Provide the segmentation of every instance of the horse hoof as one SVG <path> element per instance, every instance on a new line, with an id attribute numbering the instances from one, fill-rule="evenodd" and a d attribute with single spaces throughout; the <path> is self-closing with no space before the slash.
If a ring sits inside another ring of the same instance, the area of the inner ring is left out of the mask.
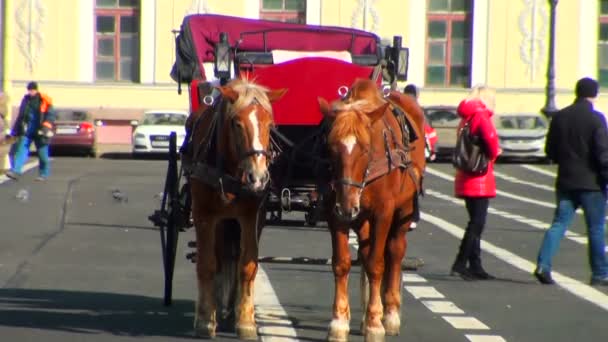
<path id="1" fill-rule="evenodd" d="M 385 340 L 385 331 L 383 327 L 382 326 L 380 327 L 367 327 L 365 328 L 364 341 L 367 342 L 384 342 Z"/>
<path id="2" fill-rule="evenodd" d="M 247 325 L 237 325 L 236 329 L 238 338 L 244 340 L 256 340 L 258 339 L 257 328 L 255 324 L 249 324 Z"/>
<path id="3" fill-rule="evenodd" d="M 195 334 L 197 337 L 202 338 L 214 338 L 216 335 L 216 325 L 214 322 L 206 321 L 195 320 L 194 326 Z"/>
<path id="4" fill-rule="evenodd" d="M 349 322 L 346 320 L 333 319 L 330 324 L 327 341 L 336 342 L 344 342 L 348 341 L 349 333 L 350 331 Z"/>
<path id="5" fill-rule="evenodd" d="M 400 332 L 400 326 L 401 324 L 399 315 L 395 312 L 393 312 L 393 313 L 385 315 L 384 319 L 383 320 L 383 325 L 385 330 L 385 334 L 388 336 L 398 336 Z"/>

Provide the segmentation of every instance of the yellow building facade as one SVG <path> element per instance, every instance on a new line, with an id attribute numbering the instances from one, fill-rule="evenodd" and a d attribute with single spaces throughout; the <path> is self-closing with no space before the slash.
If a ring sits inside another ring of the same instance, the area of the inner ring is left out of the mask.
<path id="1" fill-rule="evenodd" d="M 485 83 L 498 90 L 497 111 L 538 112 L 545 102 L 545 94 L 549 29 L 549 0 L 277 0 L 273 1 L 257 0 L 2 0 L 2 90 L 9 95 L 14 110 L 25 91 L 26 82 L 37 80 L 42 91 L 51 95 L 57 107 L 90 108 L 98 116 L 131 119 L 146 109 L 158 108 L 188 109 L 188 92 L 178 95 L 176 86 L 169 75 L 175 56 L 174 35 L 185 15 L 196 13 L 211 13 L 254 18 L 274 13 L 273 6 L 301 6 L 302 21 L 311 24 L 353 27 L 374 32 L 389 43 L 394 35 L 403 36 L 403 45 L 410 48 L 409 78 L 399 86 L 414 82 L 421 90 L 420 101 L 425 105 L 456 104 L 466 93 L 469 85 Z M 573 99 L 573 85 L 582 76 L 600 77 L 601 32 L 603 0 L 561 0 L 557 7 L 556 44 L 556 103 L 558 107 L 567 106 Z M 438 56 L 449 55 L 448 48 L 457 52 L 450 59 L 451 81 L 438 85 L 448 72 Z M 464 16 L 468 27 L 461 38 L 457 20 Z M 446 32 L 456 38 L 447 43 L 434 39 Z M 599 110 L 608 111 L 608 99 L 600 98 L 597 104 Z M 449 26 L 430 22 L 446 19 Z"/>

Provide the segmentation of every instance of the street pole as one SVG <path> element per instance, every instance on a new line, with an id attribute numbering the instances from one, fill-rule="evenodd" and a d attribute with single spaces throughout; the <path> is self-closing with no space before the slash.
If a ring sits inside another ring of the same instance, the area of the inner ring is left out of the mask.
<path id="1" fill-rule="evenodd" d="M 555 37 L 556 15 L 556 7 L 558 3 L 558 0 L 548 0 L 550 8 L 549 44 L 548 49 L 547 81 L 546 90 L 545 94 L 546 98 L 545 106 L 541 110 L 544 115 L 548 118 L 552 118 L 558 110 L 555 103 L 555 97 L 556 93 L 555 86 Z"/>

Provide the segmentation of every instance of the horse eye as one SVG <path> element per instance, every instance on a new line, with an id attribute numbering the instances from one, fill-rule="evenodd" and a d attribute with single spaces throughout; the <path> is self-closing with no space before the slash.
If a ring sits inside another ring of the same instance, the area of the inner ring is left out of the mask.
<path id="1" fill-rule="evenodd" d="M 239 129 L 243 127 L 243 126 L 238 120 L 234 119 L 233 118 L 232 123 L 233 127 L 235 128 L 239 128 Z"/>

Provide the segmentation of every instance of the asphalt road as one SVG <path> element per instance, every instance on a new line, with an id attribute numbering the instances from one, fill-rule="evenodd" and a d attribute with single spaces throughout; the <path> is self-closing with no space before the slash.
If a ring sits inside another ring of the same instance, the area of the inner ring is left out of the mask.
<path id="1" fill-rule="evenodd" d="M 174 306 L 162 307 L 163 278 L 159 234 L 146 218 L 159 204 L 157 196 L 164 180 L 165 162 L 160 160 L 87 159 L 60 157 L 53 160 L 53 174 L 46 183 L 34 182 L 35 171 L 31 171 L 18 182 L 0 180 L 0 341 L 176 341 L 193 339 L 192 328 L 195 289 L 194 268 L 183 256 L 187 253 L 186 242 L 192 239 L 192 232 L 182 233 L 174 285 Z M 409 243 L 408 256 L 422 259 L 425 265 L 417 271 L 404 272 L 403 311 L 404 318 L 400 337 L 389 337 L 386 341 L 599 341 L 605 339 L 608 314 L 608 288 L 588 287 L 590 272 L 587 262 L 585 229 L 581 216 L 573 224 L 572 233 L 564 239 L 554 264 L 557 286 L 540 286 L 531 275 L 538 247 L 553 211 L 553 165 L 498 164 L 500 195 L 492 201 L 483 246 L 483 258 L 486 269 L 498 277 L 496 281 L 468 282 L 448 275 L 467 217 L 462 202 L 452 197 L 452 167 L 448 164 L 430 164 L 426 179 L 427 196 L 422 200 L 423 220 L 416 230 L 408 234 Z M 329 265 L 263 263 L 256 290 L 257 311 L 261 340 L 283 340 L 324 341 L 330 319 L 333 294 L 333 277 Z M 261 244 L 261 256 L 288 257 L 328 258 L 331 254 L 329 235 L 322 224 L 315 228 L 291 225 L 265 227 Z M 350 288 L 352 310 L 351 341 L 361 341 L 358 279 L 359 267 L 353 267 Z M 111 195 L 117 188 L 125 196 L 120 202 Z M 216 340 L 234 340 L 235 336 L 222 334 Z M 20 190 L 27 190 L 28 198 L 17 198 Z M 299 221 L 302 215 L 295 214 L 287 217 Z"/>

